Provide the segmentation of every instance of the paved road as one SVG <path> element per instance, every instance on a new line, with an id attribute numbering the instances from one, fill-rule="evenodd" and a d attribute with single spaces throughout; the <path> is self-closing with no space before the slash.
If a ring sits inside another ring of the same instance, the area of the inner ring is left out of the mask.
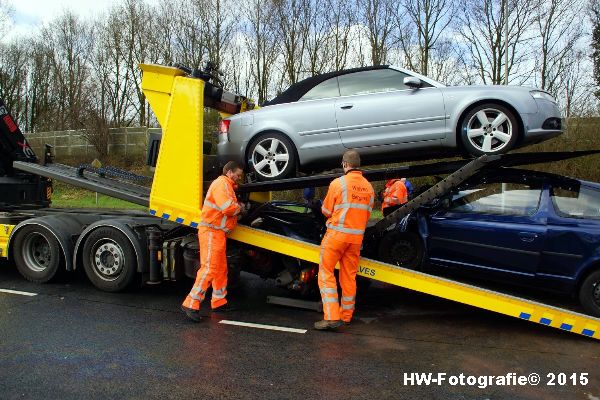
<path id="1" fill-rule="evenodd" d="M 474 399 L 600 399 L 600 345 L 597 341 L 390 286 L 376 285 L 359 299 L 357 320 L 342 333 L 327 333 L 311 330 L 312 323 L 321 317 L 316 312 L 266 305 L 265 296 L 283 294 L 270 284 L 250 275 L 244 275 L 242 288 L 230 296 L 239 309 L 226 316 L 210 316 L 200 324 L 188 323 L 177 309 L 189 286 L 166 285 L 115 294 L 99 292 L 82 277 L 75 276 L 62 283 L 39 285 L 28 283 L 9 265 L 0 265 L 0 289 L 37 293 L 33 296 L 0 292 L 0 399 L 229 399 Z M 537 386 L 460 386 L 460 376 L 506 376 L 511 373 L 519 375 L 539 374 L 542 382 Z M 308 330 L 304 333 L 275 331 L 224 324 L 222 319 Z M 416 379 L 410 382 L 411 373 L 445 373 L 442 384 L 418 385 Z M 546 385 L 550 373 L 557 374 L 554 387 Z M 586 386 L 581 382 L 581 373 L 588 374 Z"/>

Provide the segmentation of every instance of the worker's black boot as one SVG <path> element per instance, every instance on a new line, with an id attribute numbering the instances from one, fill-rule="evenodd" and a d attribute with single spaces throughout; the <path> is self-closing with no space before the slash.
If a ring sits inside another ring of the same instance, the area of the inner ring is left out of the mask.
<path id="1" fill-rule="evenodd" d="M 318 330 L 335 330 L 341 326 L 344 325 L 344 322 L 340 320 L 323 320 L 319 321 L 314 324 L 314 328 Z"/>
<path id="2" fill-rule="evenodd" d="M 229 304 L 231 303 L 226 303 L 225 305 L 215 308 L 211 310 L 214 313 L 227 313 L 233 311 L 234 311 L 237 309 L 233 306 Z"/>
<path id="3" fill-rule="evenodd" d="M 180 307 L 181 311 L 185 313 L 186 317 L 194 322 L 199 322 L 203 319 L 200 315 L 199 311 L 185 307 L 183 305 Z"/>

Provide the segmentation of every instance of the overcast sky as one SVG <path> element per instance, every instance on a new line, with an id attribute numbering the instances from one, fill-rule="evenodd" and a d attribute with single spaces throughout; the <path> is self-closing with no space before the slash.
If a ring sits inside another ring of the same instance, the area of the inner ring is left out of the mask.
<path id="1" fill-rule="evenodd" d="M 17 35 L 29 32 L 36 29 L 44 23 L 49 21 L 64 11 L 69 9 L 74 11 L 83 17 L 91 17 L 107 9 L 113 4 L 121 2 L 123 0 L 8 0 L 15 12 L 13 17 L 14 21 L 12 34 Z M 153 1 L 145 1 L 149 4 Z"/>

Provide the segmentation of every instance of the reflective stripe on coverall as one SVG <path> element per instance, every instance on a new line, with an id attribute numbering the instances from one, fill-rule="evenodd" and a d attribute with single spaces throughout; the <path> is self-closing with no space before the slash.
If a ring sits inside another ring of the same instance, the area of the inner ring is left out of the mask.
<path id="1" fill-rule="evenodd" d="M 185 307 L 196 310 L 200 310 L 200 304 L 204 299 L 208 288 L 212 285 L 211 309 L 226 305 L 227 282 L 226 233 L 232 230 L 237 222 L 237 216 L 241 209 L 234 192 L 235 184 L 228 176 L 221 175 L 210 186 L 206 196 L 202 210 L 202 218 L 198 234 L 200 246 L 200 268 L 197 273 L 194 285 L 183 303 Z"/>
<path id="2" fill-rule="evenodd" d="M 399 179 L 395 179 L 393 180 L 388 180 L 386 183 L 386 187 L 384 191 L 382 205 L 382 212 L 385 208 L 389 207 L 402 205 L 408 201 L 408 192 L 406 187 L 404 183 Z"/>
<path id="3" fill-rule="evenodd" d="M 374 193 L 371 184 L 363 177 L 361 172 L 356 170 L 350 170 L 347 174 L 333 181 L 330 186 L 322 207 L 322 212 L 328 219 L 326 224 L 328 229 L 322 241 L 321 246 L 319 265 L 318 282 L 321 293 L 325 320 L 342 320 L 350 323 L 354 311 L 356 292 L 356 277 L 364 231 L 372 210 L 374 199 Z M 342 298 L 340 303 L 338 296 L 337 284 L 334 272 L 335 267 L 339 260 L 340 266 L 340 285 L 342 289 Z"/>

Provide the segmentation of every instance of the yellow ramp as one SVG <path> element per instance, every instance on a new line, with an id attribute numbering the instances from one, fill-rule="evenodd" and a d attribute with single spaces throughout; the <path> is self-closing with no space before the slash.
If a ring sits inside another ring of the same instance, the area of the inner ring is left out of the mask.
<path id="1" fill-rule="evenodd" d="M 140 67 L 143 71 L 142 88 L 162 127 L 163 132 L 150 197 L 150 214 L 194 227 L 200 222 L 200 215 L 202 196 L 203 168 L 203 124 L 204 102 L 204 80 L 185 77 L 183 71 L 170 67 L 141 64 Z"/>
<path id="2" fill-rule="evenodd" d="M 536 323 L 594 338 L 600 340 L 600 319 L 558 308 L 461 283 L 376 261 L 361 257 L 358 274 L 365 277 L 480 308 L 492 311 Z M 230 238 L 244 243 L 301 259 L 311 262 L 318 263 L 319 257 L 319 246 L 271 233 L 244 226 L 238 226 L 229 234 Z"/>

